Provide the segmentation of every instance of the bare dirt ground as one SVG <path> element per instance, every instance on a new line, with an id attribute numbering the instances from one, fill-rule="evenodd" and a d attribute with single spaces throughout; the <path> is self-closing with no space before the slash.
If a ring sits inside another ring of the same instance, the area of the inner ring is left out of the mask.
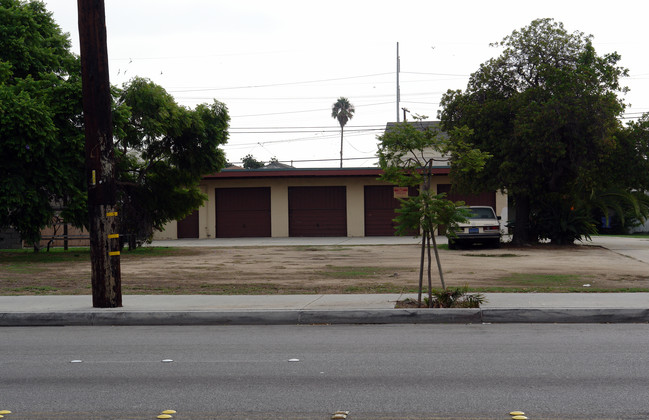
<path id="1" fill-rule="evenodd" d="M 211 248 L 180 248 L 152 256 L 121 254 L 122 291 L 126 294 L 275 294 L 310 293 L 384 293 L 413 292 L 417 290 L 420 249 L 418 245 L 370 246 L 318 246 Z M 446 284 L 450 286 L 468 285 L 474 291 L 600 291 L 649 290 L 649 265 L 596 246 L 551 247 L 544 245 L 526 248 L 474 249 L 453 251 L 439 250 Z M 89 261 L 82 255 L 77 259 L 18 265 L 0 256 L 0 295 L 49 294 L 91 294 Z M 440 284 L 433 254 L 433 286 L 439 288 Z"/>

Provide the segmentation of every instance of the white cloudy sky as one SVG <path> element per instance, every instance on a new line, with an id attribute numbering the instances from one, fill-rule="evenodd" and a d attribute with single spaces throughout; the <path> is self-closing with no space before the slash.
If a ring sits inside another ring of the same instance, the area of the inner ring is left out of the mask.
<path id="1" fill-rule="evenodd" d="M 627 117 L 632 118 L 649 111 L 649 63 L 646 46 L 649 33 L 646 16 L 649 8 L 645 0 L 612 2 L 599 0 L 492 1 L 476 0 L 435 1 L 431 0 L 372 1 L 248 0 L 106 0 L 106 9 L 111 82 L 120 86 L 134 76 L 146 77 L 163 86 L 181 104 L 189 107 L 216 99 L 227 104 L 231 117 L 230 142 L 224 147 L 229 161 L 236 162 L 248 153 L 265 162 L 272 157 L 299 167 L 338 167 L 340 143 L 339 125 L 331 116 L 331 106 L 339 96 L 345 96 L 356 106 L 356 114 L 345 128 L 345 167 L 372 166 L 376 160 L 376 137 L 388 123 L 397 119 L 396 90 L 396 47 L 399 42 L 401 106 L 435 120 L 441 95 L 448 89 L 464 89 L 469 76 L 482 63 L 501 51 L 488 45 L 539 18 L 550 17 L 562 22 L 568 30 L 595 35 L 594 44 L 599 55 L 615 51 L 622 55 L 621 65 L 629 68 L 631 77 L 623 81 L 629 87 Z M 77 9 L 75 0 L 45 0 L 59 26 L 71 35 L 74 51 L 78 53 Z"/>

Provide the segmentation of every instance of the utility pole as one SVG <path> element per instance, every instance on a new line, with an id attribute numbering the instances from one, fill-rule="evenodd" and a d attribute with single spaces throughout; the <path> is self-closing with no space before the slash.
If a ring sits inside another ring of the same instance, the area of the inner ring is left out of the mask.
<path id="1" fill-rule="evenodd" d="M 400 85 L 399 81 L 400 67 L 399 44 L 397 41 L 396 47 L 396 51 L 397 55 L 396 60 L 396 111 L 396 123 L 400 122 Z"/>
<path id="2" fill-rule="evenodd" d="M 86 175 L 88 190 L 88 198 L 90 249 L 92 276 L 93 307 L 106 308 L 121 307 L 122 303 L 119 249 L 119 236 L 117 228 L 116 191 L 112 125 L 110 85 L 109 81 L 104 0 L 77 0 L 80 43 L 84 120 L 86 141 L 85 145 Z"/>
<path id="3" fill-rule="evenodd" d="M 406 108 L 404 107 L 402 108 L 403 112 L 403 121 L 406 122 L 407 122 L 407 120 L 406 113 L 410 113 L 410 111 Z"/>

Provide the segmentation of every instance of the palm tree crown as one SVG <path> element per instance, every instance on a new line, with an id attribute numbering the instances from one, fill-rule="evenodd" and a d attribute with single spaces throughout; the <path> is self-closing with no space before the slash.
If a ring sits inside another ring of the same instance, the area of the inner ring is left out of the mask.
<path id="1" fill-rule="evenodd" d="M 340 97 L 332 106 L 332 118 L 337 119 L 341 127 L 341 138 L 340 161 L 340 166 L 342 169 L 343 155 L 343 129 L 346 124 L 353 116 L 355 109 L 348 99 L 344 97 Z"/>

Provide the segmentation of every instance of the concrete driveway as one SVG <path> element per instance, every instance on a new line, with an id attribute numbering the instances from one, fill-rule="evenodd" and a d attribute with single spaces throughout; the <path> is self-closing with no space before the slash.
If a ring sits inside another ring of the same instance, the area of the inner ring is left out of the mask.
<path id="1" fill-rule="evenodd" d="M 624 255 L 649 264 L 649 238 L 618 237 L 612 236 L 594 236 L 591 241 L 585 241 L 583 245 L 598 245 L 608 249 L 621 255 Z"/>

